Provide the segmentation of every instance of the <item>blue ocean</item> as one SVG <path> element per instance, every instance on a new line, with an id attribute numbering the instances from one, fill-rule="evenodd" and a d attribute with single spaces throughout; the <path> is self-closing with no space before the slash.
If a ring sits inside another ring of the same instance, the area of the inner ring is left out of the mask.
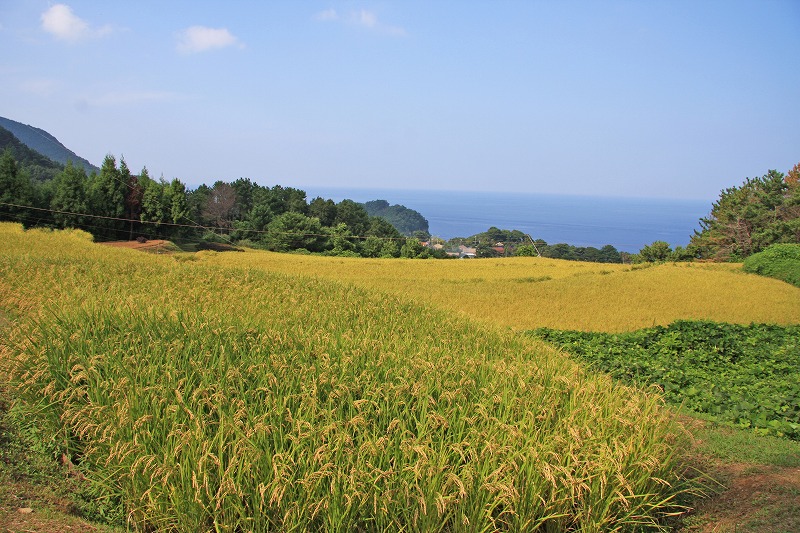
<path id="1" fill-rule="evenodd" d="M 621 251 L 636 253 L 644 246 L 658 240 L 666 241 L 673 247 L 687 245 L 695 230 L 699 228 L 699 220 L 710 213 L 713 200 L 695 200 L 599 197 L 509 193 L 308 187 L 304 189 L 309 201 L 318 196 L 338 201 L 349 199 L 359 202 L 381 199 L 393 204 L 400 204 L 420 212 L 428 221 L 431 234 L 446 240 L 474 235 L 494 226 L 501 229 L 522 231 L 549 244 L 562 243 L 600 248 L 608 243 Z"/>

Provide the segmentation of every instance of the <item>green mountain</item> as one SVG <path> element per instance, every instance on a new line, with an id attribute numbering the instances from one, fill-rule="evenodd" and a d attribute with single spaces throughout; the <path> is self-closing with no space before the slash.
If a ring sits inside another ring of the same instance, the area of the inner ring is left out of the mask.
<path id="1" fill-rule="evenodd" d="M 31 149 L 14 136 L 11 132 L 4 128 L 0 127 L 0 153 L 5 152 L 8 148 L 21 169 L 24 169 L 33 180 L 41 182 L 51 180 L 63 169 L 64 165 L 56 162 Z"/>
<path id="2" fill-rule="evenodd" d="M 74 165 L 84 167 L 87 173 L 95 172 L 99 172 L 99 168 L 93 165 L 85 159 L 80 157 L 60 143 L 54 136 L 43 130 L 35 127 L 17 122 L 0 116 L 0 126 L 11 133 L 20 141 L 29 148 L 50 159 L 65 166 L 68 161 L 72 161 Z"/>

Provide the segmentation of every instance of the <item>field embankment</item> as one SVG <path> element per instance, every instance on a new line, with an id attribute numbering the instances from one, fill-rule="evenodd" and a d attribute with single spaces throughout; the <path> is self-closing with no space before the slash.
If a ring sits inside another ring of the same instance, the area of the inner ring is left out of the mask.
<path id="1" fill-rule="evenodd" d="M 680 510 L 682 433 L 660 399 L 586 371 L 557 352 L 533 340 L 388 294 L 379 284 L 362 287 L 290 273 L 270 272 L 255 253 L 225 255 L 202 253 L 192 262 L 93 245 L 80 233 L 24 232 L 17 226 L 0 223 L 0 300 L 9 319 L 2 347 L 3 366 L 22 398 L 39 415 L 53 448 L 84 480 L 102 514 L 144 529 L 174 530 L 487 531 L 492 530 L 593 531 L 661 525 L 666 514 Z"/>

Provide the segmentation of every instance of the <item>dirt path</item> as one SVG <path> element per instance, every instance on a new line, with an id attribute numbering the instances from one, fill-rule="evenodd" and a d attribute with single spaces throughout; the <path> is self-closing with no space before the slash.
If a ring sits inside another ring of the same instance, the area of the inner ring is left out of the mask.
<path id="1" fill-rule="evenodd" d="M 800 532 L 800 468 L 744 464 L 739 463 L 729 464 L 715 464 L 710 473 L 726 488 L 714 496 L 697 503 L 696 511 L 685 520 L 680 532 L 714 533 L 733 532 L 740 533 L 753 532 Z"/>

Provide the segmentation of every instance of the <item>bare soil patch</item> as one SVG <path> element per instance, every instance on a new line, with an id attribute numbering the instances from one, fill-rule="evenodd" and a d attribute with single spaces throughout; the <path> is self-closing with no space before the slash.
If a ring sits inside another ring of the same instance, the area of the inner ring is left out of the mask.
<path id="1" fill-rule="evenodd" d="M 53 533 L 60 532 L 85 532 L 112 531 L 107 527 L 94 525 L 77 516 L 73 507 L 66 498 L 58 497 L 51 493 L 47 494 L 45 487 L 33 485 L 27 482 L 7 483 L 3 490 L 4 496 L 0 505 L 0 533 L 21 532 Z"/>
<path id="2" fill-rule="evenodd" d="M 718 493 L 709 498 L 697 502 L 695 511 L 683 521 L 683 526 L 676 531 L 688 533 L 759 532 L 787 532 L 800 531 L 800 468 L 733 463 L 716 463 L 708 473 L 725 487 Z"/>
<path id="3" fill-rule="evenodd" d="M 175 251 L 175 245 L 171 242 L 167 240 L 148 240 L 141 242 L 135 240 L 131 241 L 115 241 L 99 243 L 103 245 L 120 248 L 125 248 L 156 253 L 171 253 Z"/>

